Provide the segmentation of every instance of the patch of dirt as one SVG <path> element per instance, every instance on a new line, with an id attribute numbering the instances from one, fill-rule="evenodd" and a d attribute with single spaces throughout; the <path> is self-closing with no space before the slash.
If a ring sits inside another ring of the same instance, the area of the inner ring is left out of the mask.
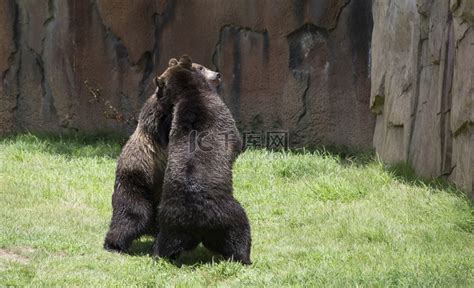
<path id="1" fill-rule="evenodd" d="M 26 254 L 30 254 L 34 252 L 35 251 L 33 248 L 29 247 L 18 247 L 16 248 L 0 248 L 0 259 L 3 260 L 9 261 L 13 261 L 17 262 L 21 264 L 28 264 L 29 260 L 25 255 Z"/>

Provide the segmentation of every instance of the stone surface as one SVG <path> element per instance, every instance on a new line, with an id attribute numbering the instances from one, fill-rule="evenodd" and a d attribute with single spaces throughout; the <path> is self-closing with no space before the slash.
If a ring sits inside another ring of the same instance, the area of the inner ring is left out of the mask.
<path id="1" fill-rule="evenodd" d="M 290 143 L 294 146 L 327 144 L 366 148 L 370 147 L 375 120 L 369 109 L 370 84 L 368 64 L 372 22 L 370 2 L 365 0 L 225 1 L 212 0 L 194 1 L 141 0 L 135 1 L 115 0 L 61 1 L 7 0 L 0 3 L 0 31 L 2 38 L 0 49 L 0 68 L 4 81 L 0 93 L 1 104 L 0 125 L 2 132 L 27 130 L 37 132 L 60 133 L 69 131 L 129 133 L 134 127 L 137 113 L 148 96 L 153 91 L 152 78 L 166 67 L 169 58 L 188 53 L 197 62 L 222 72 L 224 80 L 220 92 L 236 118 L 242 130 L 266 131 L 271 130 L 286 130 L 290 132 Z"/>
<path id="2" fill-rule="evenodd" d="M 219 91 L 234 115 L 241 130 L 259 132 L 273 130 L 289 130 L 291 146 L 336 145 L 364 148 L 374 145 L 381 158 L 389 163 L 407 161 L 424 177 L 446 176 L 473 195 L 474 167 L 473 113 L 474 83 L 474 0 L 408 0 L 386 1 L 347 0 L 235 1 L 205 0 L 199 1 L 143 0 L 87 0 L 83 1 L 61 0 L 5 0 L 0 2 L 0 134 L 22 131 L 61 133 L 70 131 L 119 133 L 126 134 L 134 130 L 136 116 L 141 106 L 154 89 L 151 78 L 166 67 L 169 58 L 188 53 L 197 62 L 222 72 L 224 81 Z"/>
<path id="3" fill-rule="evenodd" d="M 474 166 L 473 110 L 474 92 L 474 51 L 473 47 L 474 35 L 472 31 L 474 7 L 471 1 L 454 0 L 450 2 L 443 0 L 403 0 L 399 1 L 375 1 L 373 5 L 374 27 L 372 36 L 371 97 L 371 109 L 377 116 L 374 145 L 381 158 L 390 163 L 402 161 L 408 161 L 420 175 L 428 178 L 443 176 L 449 178 L 473 196 Z"/>
<path id="4" fill-rule="evenodd" d="M 471 192 L 471 196 L 474 197 L 474 28 L 474 2 L 467 0 L 452 1 L 459 3 L 453 7 L 454 21 L 455 49 L 456 53 L 454 65 L 454 76 L 452 90 L 452 100 L 450 126 L 453 136 L 453 157 L 452 164 L 454 168 L 453 172 L 450 177 L 453 181 Z"/>
<path id="5" fill-rule="evenodd" d="M 0 74 L 1 78 L 0 89 L 0 135 L 3 134 L 13 132 L 15 125 L 15 119 L 14 119 L 16 104 L 17 93 L 16 86 L 16 74 L 14 69 L 10 68 L 16 64 L 17 64 L 17 57 L 15 57 L 17 51 L 15 33 L 15 26 L 17 14 L 17 10 L 13 0 L 0 1 Z"/>

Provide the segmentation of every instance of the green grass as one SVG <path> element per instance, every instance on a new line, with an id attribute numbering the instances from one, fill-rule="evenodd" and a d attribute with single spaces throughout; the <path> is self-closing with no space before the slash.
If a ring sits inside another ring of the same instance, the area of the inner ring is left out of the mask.
<path id="1" fill-rule="evenodd" d="M 114 179 L 115 160 L 124 141 L 78 137 L 54 138 L 21 135 L 0 141 L 0 286 L 215 286 L 435 286 L 448 287 L 457 286 L 474 287 L 474 216 L 472 204 L 451 187 L 439 182 L 424 182 L 413 176 L 413 172 L 404 164 L 388 169 L 369 154 L 338 154 L 326 152 L 308 152 L 276 153 L 264 151 L 248 151 L 239 157 L 234 170 L 235 195 L 246 209 L 251 222 L 253 240 L 252 255 L 253 265 L 247 267 L 224 261 L 201 247 L 181 258 L 184 265 L 178 267 L 164 260 L 154 260 L 149 255 L 153 239 L 144 238 L 133 244 L 131 256 L 108 253 L 101 248 L 111 215 L 111 196 Z"/>

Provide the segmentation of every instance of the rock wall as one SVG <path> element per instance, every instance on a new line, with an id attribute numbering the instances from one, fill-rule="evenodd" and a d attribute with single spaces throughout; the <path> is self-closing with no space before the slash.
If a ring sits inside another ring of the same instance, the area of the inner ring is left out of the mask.
<path id="1" fill-rule="evenodd" d="M 223 83 L 219 91 L 244 131 L 286 130 L 290 132 L 290 143 L 294 146 L 330 144 L 362 148 L 374 147 L 385 162 L 409 161 L 420 175 L 427 177 L 446 176 L 473 195 L 474 167 L 473 105 L 474 91 L 474 0 L 396 0 L 324 0 L 260 1 L 246 0 L 228 1 L 214 0 L 192 1 L 152 0 L 78 0 L 3 0 L 0 5 L 0 134 L 21 131 L 60 133 L 69 131 L 130 133 L 136 124 L 135 119 L 141 106 L 154 89 L 151 78 L 166 68 L 167 60 L 187 52 L 194 60 L 223 73 Z"/>
<path id="2" fill-rule="evenodd" d="M 17 47 L 15 40 L 15 28 L 16 10 L 13 1 L 6 0 L 0 2 L 0 74 L 2 81 L 0 84 L 0 134 L 11 131 L 15 128 L 14 112 L 16 108 L 16 96 L 18 93 L 16 79 L 16 73 L 10 68 L 14 65 L 19 65 L 13 61 L 18 62 L 15 56 Z"/>
<path id="3" fill-rule="evenodd" d="M 474 0 L 404 0 L 390 1 L 376 0 L 373 5 L 374 28 L 372 37 L 371 80 L 371 109 L 377 116 L 374 143 L 376 150 L 383 160 L 390 162 L 408 161 L 421 176 L 428 177 L 446 176 L 474 196 L 473 188 L 474 178 L 474 45 Z"/>
<path id="4" fill-rule="evenodd" d="M 189 1 L 143 0 L 128 1 L 122 0 L 51 0 L 47 1 L 27 0 L 5 0 L 0 3 L 0 72 L 3 81 L 0 86 L 0 133 L 28 130 L 38 132 L 59 133 L 68 131 L 129 133 L 135 125 L 134 119 L 145 100 L 153 92 L 152 77 L 164 69 L 169 58 L 178 57 L 184 53 L 190 54 L 195 61 L 222 72 L 224 81 L 220 92 L 235 116 L 242 130 L 290 130 L 290 141 L 294 146 L 328 144 L 366 148 L 371 146 L 375 118 L 370 112 L 369 52 L 372 26 L 371 3 L 365 0 L 295 0 L 291 1 L 253 0 L 224 1 L 218 0 Z"/>

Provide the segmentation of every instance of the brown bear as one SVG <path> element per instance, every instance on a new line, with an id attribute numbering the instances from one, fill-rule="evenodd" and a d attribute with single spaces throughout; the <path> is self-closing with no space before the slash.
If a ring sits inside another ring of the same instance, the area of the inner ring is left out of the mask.
<path id="1" fill-rule="evenodd" d="M 146 101 L 140 113 L 137 127 L 122 150 L 117 163 L 115 184 L 112 199 L 113 214 L 109 230 L 105 238 L 104 248 L 111 251 L 124 252 L 128 250 L 133 241 L 144 234 L 156 235 L 158 228 L 156 217 L 156 211 L 160 200 L 164 173 L 166 165 L 168 137 L 171 127 L 171 112 L 166 110 L 162 102 L 161 91 L 157 88 L 156 92 Z M 195 70 L 199 72 L 212 86 L 217 86 L 220 81 L 220 74 L 210 70 L 198 64 L 194 63 Z M 175 59 L 171 59 L 168 66 L 174 66 L 179 62 Z"/>
<path id="2" fill-rule="evenodd" d="M 201 241 L 207 249 L 222 254 L 225 258 L 251 265 L 250 255 L 251 243 L 250 225 L 244 209 L 233 196 L 232 177 L 232 168 L 234 160 L 241 150 L 242 144 L 233 118 L 229 110 L 203 75 L 192 63 L 190 57 L 182 56 L 178 64 L 168 68 L 157 80 L 158 86 L 162 92 L 167 104 L 172 106 L 165 108 L 172 111 L 172 122 L 169 137 L 167 167 L 165 172 L 162 195 L 158 210 L 158 219 L 160 230 L 153 248 L 153 256 L 176 259 L 182 251 L 194 249 Z"/>

